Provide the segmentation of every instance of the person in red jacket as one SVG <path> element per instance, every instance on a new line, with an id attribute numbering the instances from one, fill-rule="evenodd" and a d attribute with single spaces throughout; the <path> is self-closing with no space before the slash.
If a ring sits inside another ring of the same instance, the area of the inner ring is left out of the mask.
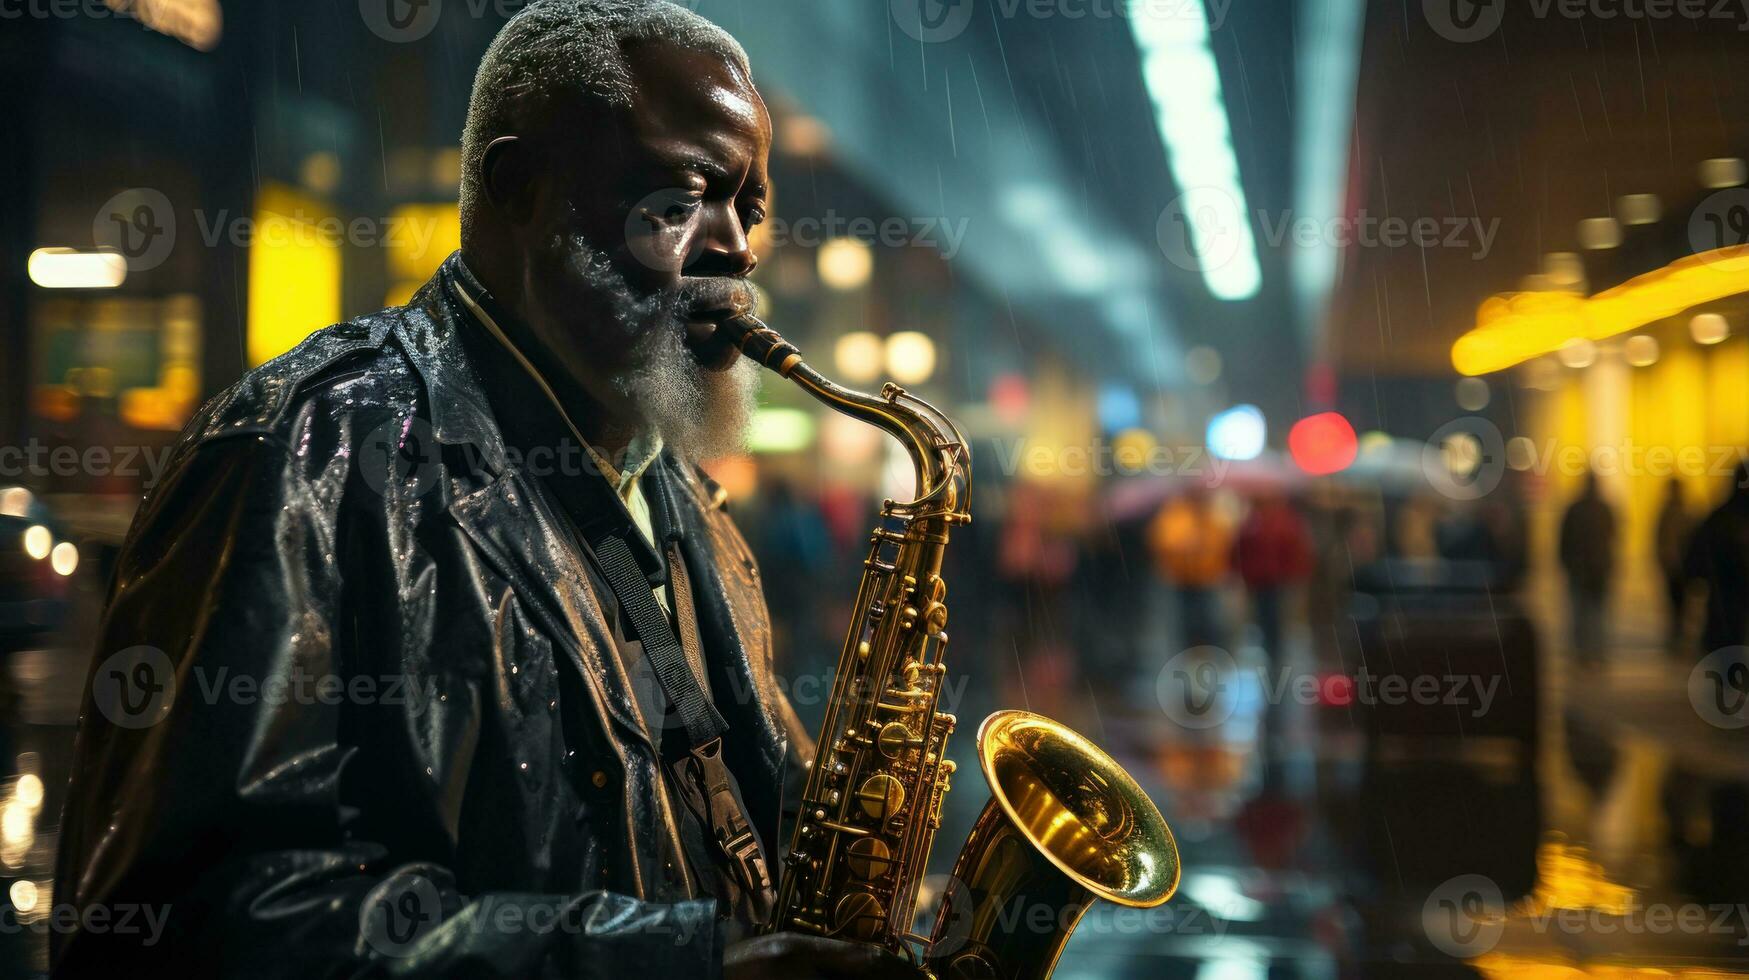
<path id="1" fill-rule="evenodd" d="M 1252 613 L 1271 661 L 1279 666 L 1283 662 L 1282 607 L 1284 593 L 1308 579 L 1311 571 L 1310 537 L 1305 521 L 1282 493 L 1266 492 L 1255 500 L 1250 513 L 1240 528 L 1234 547 L 1234 565 L 1249 593 Z"/>

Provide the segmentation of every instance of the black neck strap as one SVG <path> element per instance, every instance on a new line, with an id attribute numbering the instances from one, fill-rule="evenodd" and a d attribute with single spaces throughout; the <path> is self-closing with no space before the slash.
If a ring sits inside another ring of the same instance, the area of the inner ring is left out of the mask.
<path id="1" fill-rule="evenodd" d="M 631 622 L 669 705 L 686 731 L 689 750 L 696 751 L 721 738 L 727 730 L 727 724 L 715 708 L 688 662 L 685 652 L 668 619 L 655 600 L 649 580 L 622 536 L 607 535 L 593 543 L 593 550 L 603 575 Z"/>

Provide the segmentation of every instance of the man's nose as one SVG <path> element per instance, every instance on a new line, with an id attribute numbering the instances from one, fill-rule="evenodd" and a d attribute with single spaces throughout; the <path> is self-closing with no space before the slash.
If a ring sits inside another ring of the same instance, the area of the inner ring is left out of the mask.
<path id="1" fill-rule="evenodd" d="M 703 231 L 704 245 L 697 258 L 687 270 L 691 275 L 743 277 L 750 275 L 758 265 L 758 258 L 752 251 L 746 231 L 739 215 L 734 207 L 722 207 Z"/>

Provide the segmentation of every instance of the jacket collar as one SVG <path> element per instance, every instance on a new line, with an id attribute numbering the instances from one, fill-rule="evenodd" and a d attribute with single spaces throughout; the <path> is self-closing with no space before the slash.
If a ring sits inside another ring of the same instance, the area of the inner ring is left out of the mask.
<path id="1" fill-rule="evenodd" d="M 424 385 L 433 434 L 441 445 L 473 445 L 493 472 L 502 472 L 507 464 L 503 437 L 459 332 L 469 317 L 454 293 L 456 280 L 462 276 L 472 281 L 458 251 L 450 256 L 432 279 L 418 290 L 394 328 L 394 334 Z"/>

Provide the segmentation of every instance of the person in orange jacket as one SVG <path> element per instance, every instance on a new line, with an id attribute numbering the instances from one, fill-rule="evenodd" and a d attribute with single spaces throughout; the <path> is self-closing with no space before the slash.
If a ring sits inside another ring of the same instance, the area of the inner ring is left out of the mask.
<path id="1" fill-rule="evenodd" d="M 1195 487 L 1166 501 L 1150 524 L 1148 538 L 1157 574 L 1174 589 L 1184 648 L 1208 645 L 1223 646 L 1227 639 L 1220 615 L 1218 590 L 1230 574 L 1232 531 L 1213 506 L 1205 489 Z"/>

